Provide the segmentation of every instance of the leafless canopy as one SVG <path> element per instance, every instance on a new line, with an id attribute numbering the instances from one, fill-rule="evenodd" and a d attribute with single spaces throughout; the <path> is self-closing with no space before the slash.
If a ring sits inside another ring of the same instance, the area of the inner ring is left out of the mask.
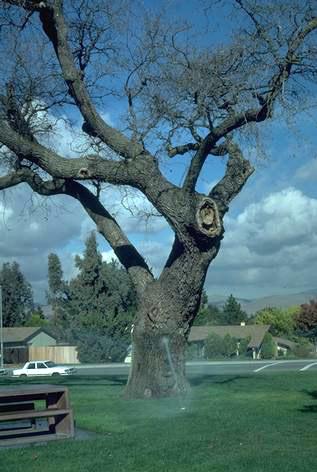
<path id="1" fill-rule="evenodd" d="M 2 71 L 0 75 L 0 140 L 2 144 L 0 188 L 5 189 L 25 181 L 36 192 L 42 195 L 68 194 L 79 200 L 130 273 L 140 294 L 153 275 L 146 262 L 129 240 L 114 218 L 101 202 L 100 191 L 102 182 L 133 187 L 141 191 L 170 225 L 184 251 L 212 249 L 222 236 L 222 219 L 230 203 L 254 170 L 239 148 L 239 136 L 252 125 L 256 125 L 273 117 L 275 110 L 285 106 L 294 111 L 307 97 L 312 97 L 316 88 L 317 31 L 317 11 L 315 1 L 280 1 L 234 0 L 230 3 L 193 1 L 193 15 L 205 14 L 204 35 L 198 36 L 187 22 L 171 22 L 167 12 L 145 11 L 137 1 L 79 0 L 9 0 L 1 2 L 0 29 Z M 83 150 L 75 159 L 61 154 L 50 143 L 49 135 L 54 134 L 55 120 L 81 121 Z M 225 175 L 206 196 L 195 190 L 206 159 L 228 156 Z M 186 159 L 188 169 L 182 184 L 178 186 L 168 180 L 160 167 L 160 158 Z M 114 103 L 121 112 L 122 120 L 116 128 L 103 118 Z M 216 16 L 223 25 L 222 40 L 211 29 L 211 19 Z M 174 245 L 165 269 L 169 268 L 179 252 L 179 245 Z M 97 187 L 97 196 L 91 189 L 91 182 Z"/>

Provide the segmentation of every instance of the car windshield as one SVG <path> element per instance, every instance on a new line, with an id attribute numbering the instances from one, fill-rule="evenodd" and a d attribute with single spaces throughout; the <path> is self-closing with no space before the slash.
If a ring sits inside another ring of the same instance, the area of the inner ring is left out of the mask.
<path id="1" fill-rule="evenodd" d="M 52 361 L 48 361 L 44 363 L 47 365 L 45 366 L 50 367 L 54 367 L 57 365 Z"/>

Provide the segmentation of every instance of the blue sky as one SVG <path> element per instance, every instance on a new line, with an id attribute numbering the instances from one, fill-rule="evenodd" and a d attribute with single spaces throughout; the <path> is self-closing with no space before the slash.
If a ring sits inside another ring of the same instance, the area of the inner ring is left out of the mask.
<path id="1" fill-rule="evenodd" d="M 315 153 L 317 141 L 313 120 L 303 114 L 298 117 L 298 129 L 303 135 L 300 141 L 281 123 L 274 122 L 267 126 L 272 138 L 265 142 L 267 149 L 267 160 L 258 159 L 255 150 L 245 149 L 252 156 L 256 170 L 242 191 L 233 202 L 225 220 L 225 235 L 219 255 L 210 267 L 206 282 L 206 290 L 209 295 L 233 293 L 237 297 L 251 298 L 273 294 L 297 292 L 315 287 L 315 275 L 317 267 L 317 189 L 315 184 L 317 176 L 317 161 Z M 56 252 L 62 260 L 65 276 L 69 278 L 75 273 L 73 260 L 75 253 L 82 253 L 85 238 L 95 226 L 86 216 L 79 204 L 68 197 L 56 197 L 46 200 L 32 194 L 26 186 L 6 191 L 0 203 L 0 219 L 1 239 L 0 246 L 1 262 L 17 260 L 33 286 L 38 301 L 44 302 L 47 283 L 47 256 L 49 252 Z M 110 209 L 117 217 L 131 239 L 145 256 L 157 275 L 168 255 L 174 235 L 164 220 L 158 217 L 147 218 L 149 205 L 138 192 L 129 193 L 110 187 L 104 191 L 104 201 L 111 202 Z M 206 191 L 223 174 L 225 162 L 223 158 L 210 157 L 200 182 L 200 191 Z M 180 179 L 185 170 L 184 160 L 179 158 L 171 164 L 175 182 Z M 99 238 L 99 247 L 107 261 L 112 259 L 113 253 L 105 241 Z M 73 138 L 62 128 L 63 138 L 59 142 L 65 150 Z M 163 169 L 168 172 L 167 163 L 163 162 Z"/>
<path id="2" fill-rule="evenodd" d="M 261 142 L 266 154 L 264 159 L 253 144 L 242 144 L 245 154 L 249 156 L 256 169 L 243 190 L 232 203 L 225 220 L 225 235 L 219 255 L 208 271 L 205 288 L 209 295 L 233 293 L 237 297 L 252 298 L 274 294 L 293 293 L 316 288 L 315 277 L 317 266 L 317 135 L 317 113 L 312 110 L 298 114 L 291 127 L 280 117 L 269 123 L 263 124 Z M 74 255 L 83 252 L 85 238 L 94 227 L 78 203 L 67 197 L 58 196 L 47 200 L 35 195 L 24 185 L 2 193 L 0 200 L 0 263 L 16 260 L 33 286 L 36 300 L 43 303 L 47 286 L 47 257 L 50 252 L 56 252 L 61 258 L 66 279 L 75 275 Z M 173 239 L 173 234 L 164 220 L 158 217 L 146 217 L 151 208 L 138 192 L 116 189 L 107 185 L 102 198 L 108 203 L 107 207 L 118 219 L 132 241 L 145 256 L 154 271 L 158 275 L 168 255 Z M 223 175 L 225 167 L 225 158 L 209 157 L 199 181 L 198 190 L 206 193 Z M 60 123 L 55 136 L 50 144 L 55 146 L 61 153 L 69 155 L 73 153 L 73 142 L 79 139 L 79 126 L 72 131 Z M 178 157 L 172 160 L 165 158 L 161 163 L 162 171 L 175 183 L 180 185 L 189 161 L 184 157 Z M 109 123 L 115 125 L 120 121 L 118 104 L 109 99 L 107 109 L 101 110 Z M 107 243 L 98 236 L 99 246 L 106 260 L 111 260 L 113 253 Z M 192 13 L 192 2 L 176 2 L 176 10 L 180 4 L 186 17 Z M 229 22 L 223 32 L 222 41 L 228 41 Z"/>

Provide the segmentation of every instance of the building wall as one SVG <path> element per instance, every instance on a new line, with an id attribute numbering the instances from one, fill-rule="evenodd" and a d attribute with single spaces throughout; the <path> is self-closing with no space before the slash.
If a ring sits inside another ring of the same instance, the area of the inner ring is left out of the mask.
<path id="1" fill-rule="evenodd" d="M 43 360 L 50 360 L 60 364 L 75 364 L 79 363 L 78 355 L 76 346 L 30 346 L 28 354 L 30 361 Z"/>
<path id="2" fill-rule="evenodd" d="M 30 346 L 52 346 L 56 345 L 56 339 L 49 335 L 43 332 L 41 332 L 29 341 L 28 344 Z"/>

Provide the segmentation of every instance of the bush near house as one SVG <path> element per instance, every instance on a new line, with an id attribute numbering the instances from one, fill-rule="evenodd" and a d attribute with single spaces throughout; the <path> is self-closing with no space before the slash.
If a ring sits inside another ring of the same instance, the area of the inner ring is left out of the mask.
<path id="1" fill-rule="evenodd" d="M 298 342 L 296 346 L 293 351 L 293 354 L 297 357 L 302 358 L 306 358 L 311 357 L 313 349 L 313 345 L 306 339 L 302 338 L 298 338 Z"/>
<path id="2" fill-rule="evenodd" d="M 217 357 L 223 357 L 228 358 L 233 356 L 237 354 L 238 340 L 228 334 L 222 337 L 212 332 L 208 337 L 205 343 L 205 358 L 209 359 Z"/>
<path id="3" fill-rule="evenodd" d="M 271 359 L 276 357 L 277 355 L 277 346 L 271 334 L 267 332 L 263 338 L 263 342 L 261 348 L 261 358 L 266 359 Z"/>
<path id="4" fill-rule="evenodd" d="M 223 351 L 222 346 L 223 342 L 221 336 L 218 335 L 214 333 L 211 333 L 205 342 L 205 357 L 208 359 L 215 358 L 213 357 L 221 356 Z"/>

